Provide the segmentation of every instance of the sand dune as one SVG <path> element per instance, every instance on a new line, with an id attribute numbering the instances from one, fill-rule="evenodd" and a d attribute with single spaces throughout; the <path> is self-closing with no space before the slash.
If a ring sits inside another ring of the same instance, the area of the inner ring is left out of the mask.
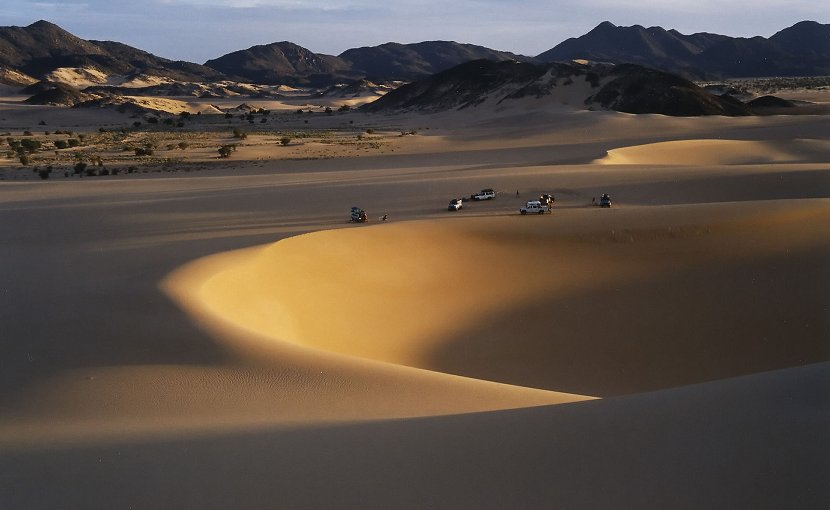
<path id="1" fill-rule="evenodd" d="M 44 81 L 56 82 L 63 83 L 81 89 L 92 86 L 106 84 L 110 82 L 110 76 L 92 67 L 80 67 L 76 68 L 58 68 L 44 76 Z"/>
<path id="2" fill-rule="evenodd" d="M 596 161 L 601 164 L 647 164 L 704 166 L 709 165 L 729 165 L 775 163 L 825 162 L 830 158 L 830 141 L 821 140 L 752 141 L 740 140 L 677 140 L 608 150 L 607 156 Z"/>
<path id="3" fill-rule="evenodd" d="M 416 128 L 419 135 L 396 138 L 393 152 L 353 158 L 238 161 L 202 172 L 0 183 L 0 250 L 4 264 L 0 316 L 0 508 L 195 508 L 824 508 L 827 492 L 828 303 L 826 262 L 830 256 L 827 138 L 830 125 L 819 116 L 685 119 L 573 111 L 551 111 L 331 118 L 391 131 Z M 10 104 L 0 106 L 0 127 L 33 126 L 47 114 L 49 128 L 65 124 L 95 131 L 112 112 L 80 112 Z M 613 166 L 591 163 L 610 150 L 651 145 L 636 157 L 664 151 L 662 163 Z M 501 192 L 493 202 L 467 204 L 458 214 L 445 211 L 447 200 L 491 185 Z M 522 218 L 516 207 L 543 192 L 557 194 L 555 214 Z M 347 225 L 347 209 L 356 203 L 370 211 L 371 225 Z M 712 152 L 711 164 L 675 163 L 671 151 L 693 159 L 697 152 Z M 611 210 L 590 207 L 591 198 L 607 190 L 616 200 Z M 701 151 L 706 137 L 728 141 Z M 388 223 L 374 224 L 380 213 L 390 213 Z"/>
<path id="4" fill-rule="evenodd" d="M 403 224 L 308 234 L 222 260 L 218 273 L 197 276 L 180 295 L 192 306 L 277 342 L 284 340 L 353 356 L 551 390 L 604 395 L 642 391 L 779 368 L 822 359 L 823 331 L 805 327 L 791 337 L 782 330 L 783 324 L 821 320 L 818 305 L 824 297 L 821 262 L 830 255 L 830 239 L 823 230 L 830 217 L 827 205 L 743 206 L 661 208 L 644 211 L 624 211 L 604 219 L 591 210 L 572 214 L 565 225 L 557 217 L 480 219 Z M 789 283 L 757 277 L 772 269 Z M 754 344 L 761 336 L 769 339 L 761 347 Z M 693 320 L 679 321 L 680 314 L 693 316 Z M 637 349 L 624 347 L 636 338 Z"/>

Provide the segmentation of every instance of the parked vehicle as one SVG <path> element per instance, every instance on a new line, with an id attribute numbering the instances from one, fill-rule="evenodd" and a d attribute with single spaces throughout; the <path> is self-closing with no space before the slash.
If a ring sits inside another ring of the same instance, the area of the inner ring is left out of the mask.
<path id="1" fill-rule="evenodd" d="M 599 207 L 610 208 L 611 206 L 611 199 L 610 197 L 607 193 L 603 193 L 600 198 L 599 203 Z"/>
<path id="2" fill-rule="evenodd" d="M 457 211 L 463 208 L 463 203 L 462 199 L 453 199 L 449 202 L 448 209 L 450 211 Z"/>
<path id="3" fill-rule="evenodd" d="M 478 201 L 483 200 L 490 200 L 496 198 L 496 193 L 494 189 L 486 188 L 477 193 L 472 195 L 471 198 Z"/>
<path id="4" fill-rule="evenodd" d="M 543 214 L 550 211 L 550 207 L 540 201 L 536 200 L 532 201 L 528 201 L 525 206 L 521 207 L 519 211 L 523 216 L 530 213 Z"/>
<path id="5" fill-rule="evenodd" d="M 360 208 L 355 206 L 351 208 L 351 216 L 350 221 L 352 222 L 361 223 L 368 222 L 368 217 L 365 211 Z"/>

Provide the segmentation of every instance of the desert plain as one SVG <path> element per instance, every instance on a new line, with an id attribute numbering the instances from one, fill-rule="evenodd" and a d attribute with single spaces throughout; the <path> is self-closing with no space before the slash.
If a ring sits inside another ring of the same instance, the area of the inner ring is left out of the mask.
<path id="1" fill-rule="evenodd" d="M 0 103 L 0 131 L 16 136 L 26 129 L 87 133 L 87 145 L 124 170 L 115 175 L 81 177 L 71 173 L 72 152 L 50 154 L 53 175 L 44 181 L 12 159 L 0 160 L 0 230 L 3 238 L 0 325 L 0 507 L 16 509 L 193 508 L 823 508 L 830 500 L 830 268 L 830 123 L 826 114 L 686 118 L 584 110 L 567 96 L 441 113 L 372 114 L 337 110 L 343 104 L 247 102 L 272 113 L 260 126 L 210 112 L 207 102 L 184 100 L 161 105 L 192 116 L 184 130 L 135 129 L 128 113 L 25 105 L 14 95 Z M 116 146 L 153 139 L 153 158 L 119 161 Z M 555 194 L 552 214 L 521 216 L 517 208 L 544 193 Z M 498 197 L 448 212 L 446 203 L 486 188 L 496 188 Z M 349 223 L 351 205 L 367 210 L 368 224 Z M 218 158 L 215 148 L 227 142 L 238 145 L 230 158 Z M 609 210 L 591 205 L 604 192 L 613 198 Z M 244 140 L 230 135 L 231 125 L 249 130 Z M 830 97 L 813 95 L 810 100 L 825 106 Z M 127 126 L 116 144 L 108 135 Z"/>

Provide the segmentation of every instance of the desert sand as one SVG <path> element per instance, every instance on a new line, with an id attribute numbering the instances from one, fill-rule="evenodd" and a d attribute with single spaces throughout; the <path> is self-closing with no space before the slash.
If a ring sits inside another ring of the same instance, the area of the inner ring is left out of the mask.
<path id="1" fill-rule="evenodd" d="M 3 264 L 0 359 L 0 508 L 84 508 L 823 508 L 829 501 L 830 290 L 830 124 L 823 116 L 678 118 L 573 110 L 562 100 L 545 108 L 398 116 L 351 114 L 339 118 L 389 133 L 413 129 L 414 135 L 383 138 L 385 148 L 353 154 L 339 145 L 324 159 L 300 159 L 274 144 L 251 144 L 198 172 L 0 181 L 0 225 Z M 120 121 L 113 112 L 84 112 L 6 105 L 0 129 L 13 130 L 49 114 L 49 125 L 96 126 Z M 517 207 L 547 191 L 557 196 L 553 214 L 521 217 Z M 500 190 L 496 199 L 447 212 L 446 202 L 488 186 Z M 352 204 L 368 210 L 369 225 L 348 224 Z M 615 206 L 605 210 L 590 205 L 602 193 L 611 193 Z"/>

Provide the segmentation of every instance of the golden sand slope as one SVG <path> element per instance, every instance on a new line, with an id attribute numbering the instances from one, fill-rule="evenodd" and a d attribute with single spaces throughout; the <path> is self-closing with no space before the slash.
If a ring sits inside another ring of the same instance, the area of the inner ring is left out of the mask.
<path id="1" fill-rule="evenodd" d="M 601 164 L 636 164 L 689 165 L 693 166 L 779 163 L 826 162 L 830 156 L 830 140 L 794 140 L 762 141 L 697 139 L 695 140 L 681 140 L 646 144 L 609 150 L 606 157 L 594 161 Z"/>
<path id="2" fill-rule="evenodd" d="M 774 204 L 759 210 L 757 203 L 619 210 L 573 210 L 565 223 L 555 215 L 409 223 L 314 233 L 223 258 L 221 269 L 180 284 L 178 294 L 189 306 L 262 336 L 265 350 L 284 341 L 363 358 L 553 390 L 598 395 L 608 395 L 656 389 L 798 364 L 821 358 L 821 330 L 803 323 L 815 320 L 823 289 L 817 277 L 830 242 L 824 227 L 830 219 L 830 208 L 823 202 L 808 205 Z"/>

